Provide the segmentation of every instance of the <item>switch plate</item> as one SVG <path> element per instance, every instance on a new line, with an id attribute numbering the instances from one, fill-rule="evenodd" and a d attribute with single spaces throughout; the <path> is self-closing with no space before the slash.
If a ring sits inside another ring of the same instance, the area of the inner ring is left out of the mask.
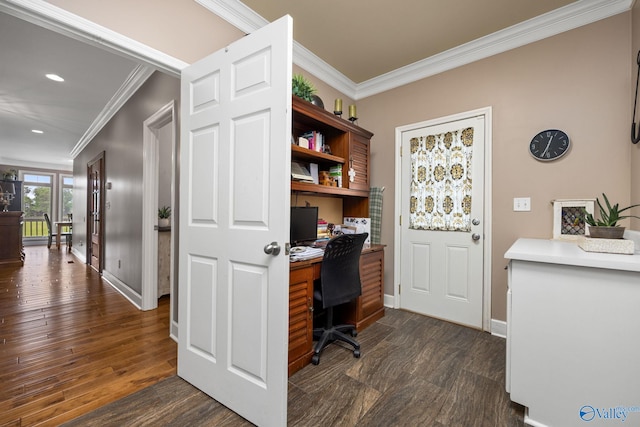
<path id="1" fill-rule="evenodd" d="M 524 197 L 526 198 L 514 198 L 513 201 L 513 210 L 516 211 L 530 211 L 531 209 L 531 202 L 529 197 Z"/>

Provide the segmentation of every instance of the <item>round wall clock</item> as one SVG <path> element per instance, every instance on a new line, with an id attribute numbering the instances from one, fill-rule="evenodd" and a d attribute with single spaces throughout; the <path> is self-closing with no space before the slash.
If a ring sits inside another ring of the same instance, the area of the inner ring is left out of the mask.
<path id="1" fill-rule="evenodd" d="M 534 136 L 529 145 L 529 150 L 532 156 L 538 160 L 547 161 L 555 160 L 566 154 L 570 146 L 570 140 L 566 133 L 560 130 L 555 129 L 551 129 L 540 132 Z"/>

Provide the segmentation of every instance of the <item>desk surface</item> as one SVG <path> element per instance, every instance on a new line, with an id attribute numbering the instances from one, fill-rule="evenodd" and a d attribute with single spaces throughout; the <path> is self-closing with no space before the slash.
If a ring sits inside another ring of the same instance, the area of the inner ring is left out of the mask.
<path id="1" fill-rule="evenodd" d="M 307 267 L 311 265 L 321 263 L 323 258 L 322 256 L 321 256 L 307 260 L 300 261 L 290 262 L 290 270 L 294 270 Z M 361 253 L 375 252 L 376 251 L 383 250 L 386 245 L 365 245 Z"/>

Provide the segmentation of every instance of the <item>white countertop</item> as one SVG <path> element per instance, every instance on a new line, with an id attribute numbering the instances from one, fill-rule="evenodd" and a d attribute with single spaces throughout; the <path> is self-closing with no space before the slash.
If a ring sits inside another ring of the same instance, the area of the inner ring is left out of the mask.
<path id="1" fill-rule="evenodd" d="M 576 242 L 542 239 L 520 238 L 508 249 L 504 256 L 505 258 L 513 260 L 527 261 L 578 266 L 640 272 L 640 253 L 637 252 L 632 255 L 611 254 L 605 253 L 587 252 L 581 249 Z"/>

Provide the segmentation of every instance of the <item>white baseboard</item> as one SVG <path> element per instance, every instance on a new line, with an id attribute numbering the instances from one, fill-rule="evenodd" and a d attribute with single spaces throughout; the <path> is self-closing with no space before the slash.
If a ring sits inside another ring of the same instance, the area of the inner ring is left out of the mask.
<path id="1" fill-rule="evenodd" d="M 126 298 L 135 306 L 139 309 L 141 309 L 142 303 L 142 296 L 116 277 L 107 271 L 107 270 L 103 270 L 103 279 L 116 290 L 120 293 Z"/>
<path id="2" fill-rule="evenodd" d="M 79 251 L 79 250 L 72 246 L 71 253 L 83 263 L 86 264 L 86 258 L 85 254 Z"/>
<path id="3" fill-rule="evenodd" d="M 395 297 L 394 295 L 384 294 L 384 299 L 383 303 L 385 307 L 390 308 L 395 308 Z"/>
<path id="4" fill-rule="evenodd" d="M 506 338 L 507 332 L 507 323 L 504 321 L 493 319 L 491 319 L 491 334 L 502 338 Z"/>

